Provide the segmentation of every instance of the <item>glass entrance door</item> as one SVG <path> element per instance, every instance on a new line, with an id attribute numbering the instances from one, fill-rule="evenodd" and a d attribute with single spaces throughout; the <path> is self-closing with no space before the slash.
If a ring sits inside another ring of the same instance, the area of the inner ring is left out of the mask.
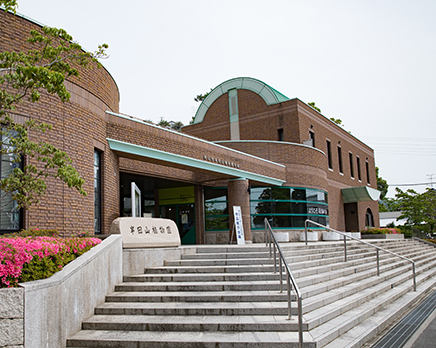
<path id="1" fill-rule="evenodd" d="M 191 203 L 192 204 L 181 204 L 161 206 L 160 208 L 161 212 L 161 218 L 167 218 L 173 220 L 177 225 L 179 232 L 181 240 L 182 245 L 192 245 L 196 244 L 195 214 L 195 205 Z"/>

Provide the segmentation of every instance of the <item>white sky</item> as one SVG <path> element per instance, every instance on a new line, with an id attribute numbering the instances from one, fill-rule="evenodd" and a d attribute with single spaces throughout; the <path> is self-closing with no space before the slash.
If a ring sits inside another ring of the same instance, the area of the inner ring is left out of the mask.
<path id="1" fill-rule="evenodd" d="M 389 196 L 394 196 L 394 184 L 429 183 L 431 173 L 436 186 L 436 108 L 434 104 L 436 87 L 436 0 L 348 0 L 338 1 L 316 0 L 223 0 L 217 1 L 197 0 L 134 0 L 124 3 L 111 0 L 76 0 L 72 1 L 50 0 L 19 0 L 18 12 L 46 25 L 64 28 L 86 49 L 94 51 L 100 43 L 108 43 L 110 58 L 102 62 L 118 84 L 121 97 L 120 112 L 156 122 L 162 118 L 188 124 L 199 105 L 192 99 L 198 94 L 202 94 L 231 78 L 245 76 L 256 78 L 270 85 L 290 98 L 296 97 L 307 103 L 314 100 L 324 116 L 342 119 L 346 129 L 375 150 L 376 164 L 380 169 L 380 175 L 390 183 Z M 412 186 L 421 193 L 427 186 Z"/>

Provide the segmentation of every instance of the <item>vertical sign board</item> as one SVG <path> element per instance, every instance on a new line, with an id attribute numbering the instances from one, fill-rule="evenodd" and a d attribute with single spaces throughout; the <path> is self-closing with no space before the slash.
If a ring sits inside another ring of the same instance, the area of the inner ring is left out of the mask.
<path id="1" fill-rule="evenodd" d="M 236 234 L 237 240 L 237 244 L 240 245 L 245 245 L 245 240 L 243 226 L 241 208 L 240 206 L 233 206 L 234 218 L 234 223 Z"/>

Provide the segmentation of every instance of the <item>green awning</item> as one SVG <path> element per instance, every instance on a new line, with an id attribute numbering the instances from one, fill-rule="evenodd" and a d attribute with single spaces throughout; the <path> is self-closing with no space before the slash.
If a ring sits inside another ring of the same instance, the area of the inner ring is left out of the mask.
<path id="1" fill-rule="evenodd" d="M 378 200 L 380 193 L 378 190 L 364 186 L 360 187 L 345 188 L 341 189 L 343 197 L 343 202 L 346 203 L 362 202 L 369 201 L 374 201 Z"/>

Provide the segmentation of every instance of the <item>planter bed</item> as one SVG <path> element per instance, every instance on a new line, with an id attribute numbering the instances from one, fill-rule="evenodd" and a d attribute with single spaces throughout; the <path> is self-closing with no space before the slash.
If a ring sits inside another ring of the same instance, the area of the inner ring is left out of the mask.
<path id="1" fill-rule="evenodd" d="M 363 239 L 390 239 L 394 240 L 399 239 L 404 239 L 404 235 L 402 234 L 362 234 L 361 237 Z"/>

